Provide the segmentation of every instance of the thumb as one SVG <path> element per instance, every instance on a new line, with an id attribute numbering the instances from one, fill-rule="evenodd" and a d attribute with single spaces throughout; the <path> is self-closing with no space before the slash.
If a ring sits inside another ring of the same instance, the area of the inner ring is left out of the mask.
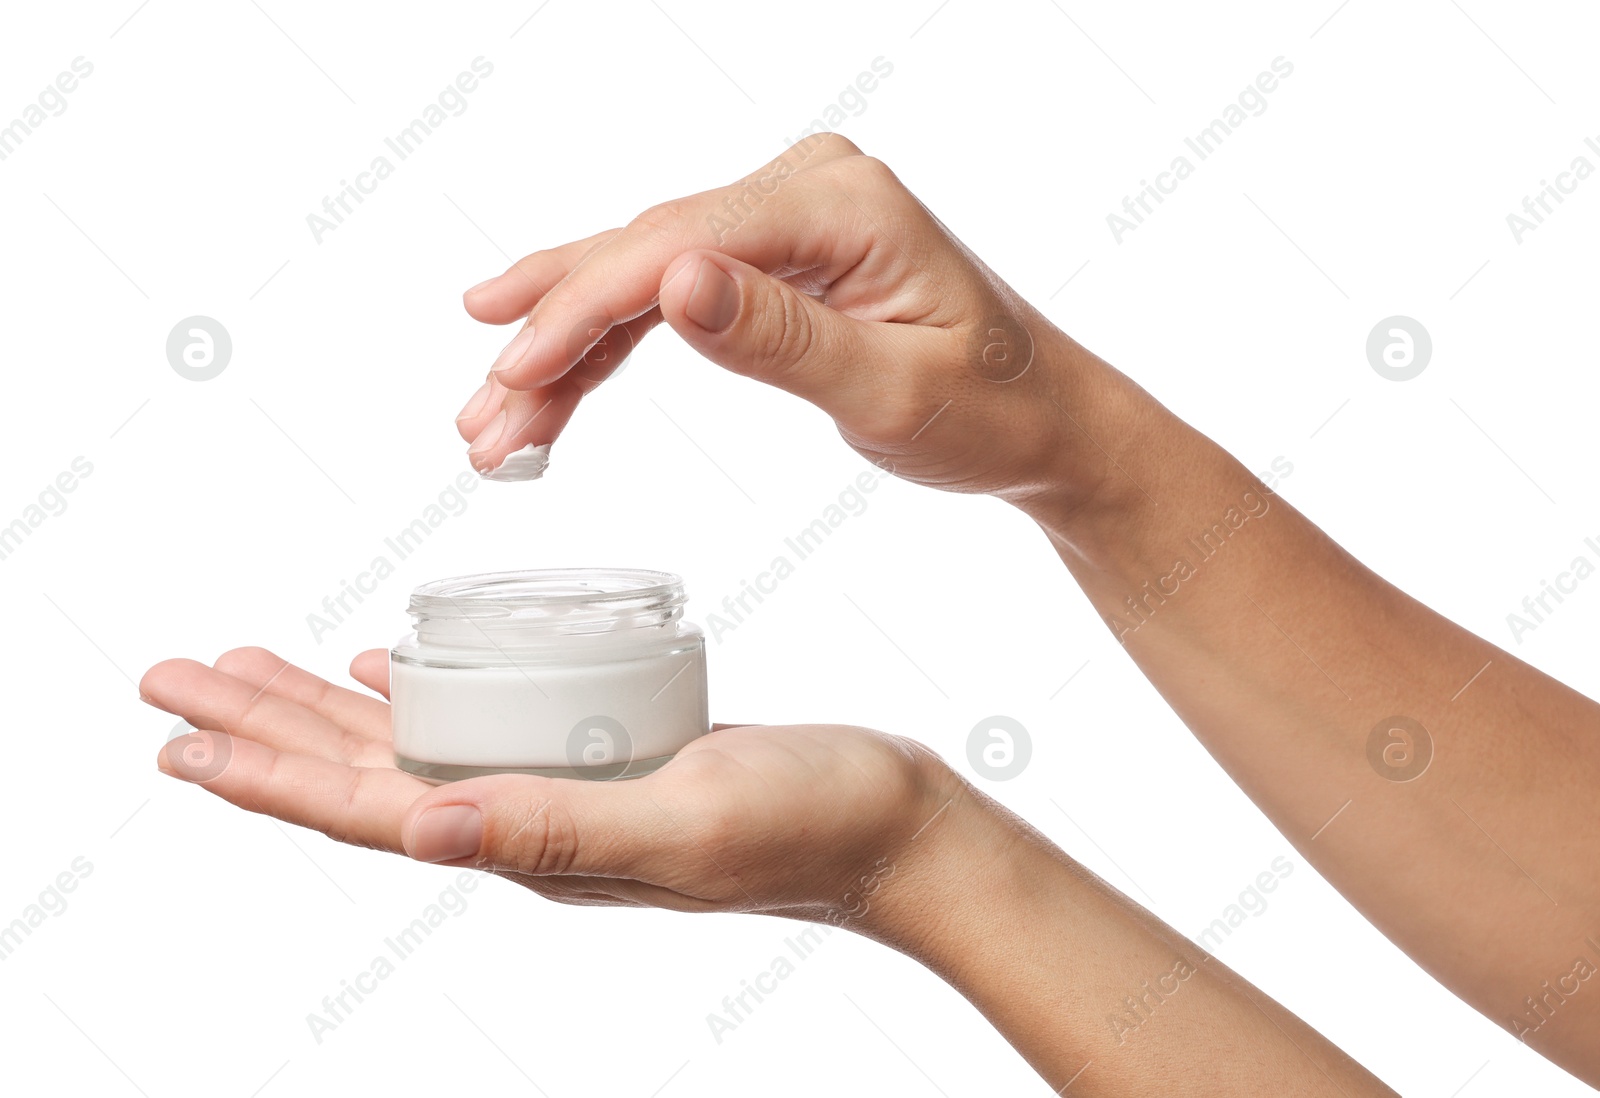
<path id="1" fill-rule="evenodd" d="M 517 871 L 530 874 L 633 877 L 670 846 L 671 821 L 636 782 L 562 780 L 520 775 L 495 775 L 449 783 L 422 795 L 411 807 L 402 823 L 401 838 L 406 853 L 418 861 Z"/>
<path id="2" fill-rule="evenodd" d="M 878 327 L 843 315 L 814 298 L 748 264 L 713 251 L 699 250 L 683 254 L 664 272 L 659 299 L 662 316 L 684 340 L 706 358 L 731 371 L 771 384 L 828 409 L 847 401 L 849 392 L 865 386 L 883 358 Z"/>

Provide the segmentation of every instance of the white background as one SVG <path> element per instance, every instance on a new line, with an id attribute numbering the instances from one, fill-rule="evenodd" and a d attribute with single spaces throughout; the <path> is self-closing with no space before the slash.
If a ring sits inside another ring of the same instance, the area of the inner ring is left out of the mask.
<path id="1" fill-rule="evenodd" d="M 95 71 L 0 167 L 0 312 L 6 381 L 1 526 L 81 455 L 94 471 L 0 568 L 10 720 L 0 924 L 14 918 L 77 856 L 94 866 L 59 913 L 0 964 L 5 1066 L 49 1092 L 270 1095 L 458 1089 L 575 1094 L 1045 1093 L 1030 1070 L 960 997 L 906 959 L 837 932 L 720 1045 L 705 1021 L 800 928 L 763 918 L 564 908 L 494 880 L 319 1045 L 305 1021 L 455 877 L 246 814 L 154 770 L 173 719 L 135 702 L 135 680 L 156 660 L 258 643 L 337 681 L 355 651 L 394 642 L 410 587 L 438 576 L 514 567 L 627 564 L 682 572 L 702 617 L 766 564 L 865 467 L 814 409 L 708 367 L 662 331 L 579 412 L 540 484 L 486 484 L 340 628 L 316 642 L 305 621 L 466 467 L 451 421 L 508 335 L 468 320 L 458 293 L 524 253 L 618 224 L 648 204 L 740 178 L 777 154 L 879 56 L 894 70 L 839 129 L 888 163 L 977 253 L 1056 321 L 1256 469 L 1292 462 L 1280 492 L 1379 572 L 1467 627 L 1593 695 L 1600 579 L 1515 644 L 1505 618 L 1600 534 L 1592 497 L 1597 178 L 1518 244 L 1505 216 L 1600 134 L 1594 15 L 1577 4 L 1348 4 L 821 3 L 787 6 L 540 2 L 353 10 L 287 0 L 7 6 L 0 35 L 0 124 L 82 55 Z M 1214 765 L 1120 651 L 1034 528 L 1003 505 L 887 483 L 755 615 L 711 650 L 715 718 L 858 723 L 922 738 L 963 769 L 974 723 L 1009 714 L 1032 731 L 1033 763 L 1014 781 L 978 783 L 1179 929 L 1195 935 L 1281 854 L 1294 872 L 1217 953 L 1408 1096 L 1588 1093 L 1423 975 L 1324 884 Z M 1294 74 L 1146 223 L 1118 244 L 1104 218 L 1280 55 Z M 480 55 L 495 72 L 344 224 L 317 243 L 304 220 Z M 1418 317 L 1433 335 L 1434 361 L 1413 382 L 1381 379 L 1365 360 L 1367 331 L 1392 313 Z M 195 384 L 167 365 L 167 332 L 195 313 L 221 320 L 235 348 L 222 376 Z"/>

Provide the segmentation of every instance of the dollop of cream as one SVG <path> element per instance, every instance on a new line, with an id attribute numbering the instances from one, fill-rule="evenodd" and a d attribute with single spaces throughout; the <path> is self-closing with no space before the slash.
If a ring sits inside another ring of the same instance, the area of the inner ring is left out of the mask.
<path id="1" fill-rule="evenodd" d="M 496 468 L 479 472 L 480 478 L 495 481 L 527 481 L 541 478 L 549 463 L 550 444 L 530 445 L 510 454 Z"/>

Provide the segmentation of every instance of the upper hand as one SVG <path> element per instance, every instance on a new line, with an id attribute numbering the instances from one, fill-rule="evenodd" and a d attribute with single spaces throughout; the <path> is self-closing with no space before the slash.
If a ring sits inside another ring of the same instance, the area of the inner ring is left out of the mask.
<path id="1" fill-rule="evenodd" d="M 809 399 L 833 418 L 845 440 L 864 456 L 908 480 L 959 491 L 1000 493 L 1034 488 L 1055 451 L 1064 391 L 1059 375 L 1064 349 L 1076 347 L 986 268 L 886 168 L 839 135 L 807 138 L 753 176 L 731 185 L 653 206 L 619 229 L 530 255 L 464 295 L 471 316 L 500 325 L 527 318 L 457 422 L 475 466 L 491 470 L 516 449 L 553 442 L 585 394 L 617 369 L 640 338 L 663 320 L 708 360 Z"/>

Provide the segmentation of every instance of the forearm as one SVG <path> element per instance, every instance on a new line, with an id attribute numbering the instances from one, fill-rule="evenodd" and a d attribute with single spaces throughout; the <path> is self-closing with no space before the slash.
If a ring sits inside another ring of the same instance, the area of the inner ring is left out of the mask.
<path id="1" fill-rule="evenodd" d="M 1044 529 L 1109 629 L 1205 746 L 1308 859 L 1384 932 L 1441 980 L 1504 1027 L 1521 1018 L 1527 1042 L 1591 1081 L 1600 1076 L 1600 993 L 1558 995 L 1535 1011 L 1527 1004 L 1574 970 L 1575 957 L 1600 962 L 1600 829 L 1593 827 L 1593 796 L 1600 783 L 1600 706 L 1440 616 L 1368 570 L 1220 448 L 1082 349 L 1066 348 L 1074 406 L 1057 444 L 1066 461 L 1085 463 L 1095 490 L 1036 491 L 1020 503 Z M 1408 727 L 1417 742 L 1408 748 L 1389 727 Z"/>
<path id="2" fill-rule="evenodd" d="M 883 884 L 862 930 L 924 963 L 973 1002 L 1057 1093 L 1135 1095 L 1275 1093 L 1280 1094 L 1389 1094 L 1388 1089 L 1295 1016 L 1069 858 L 1016 817 L 966 786 L 912 847 L 894 877 Z"/>

